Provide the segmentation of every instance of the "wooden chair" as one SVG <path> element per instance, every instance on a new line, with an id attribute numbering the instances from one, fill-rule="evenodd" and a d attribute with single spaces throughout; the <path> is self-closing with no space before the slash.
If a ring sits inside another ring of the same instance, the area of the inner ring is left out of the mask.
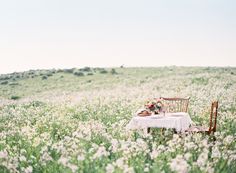
<path id="1" fill-rule="evenodd" d="M 205 133 L 210 135 L 212 133 L 216 132 L 217 115 L 218 113 L 218 101 L 213 101 L 215 102 L 212 102 L 211 106 L 210 119 L 209 123 L 209 127 L 201 126 L 192 126 L 185 132 L 190 133 Z"/>
<path id="2" fill-rule="evenodd" d="M 164 106 L 164 108 L 165 112 L 169 113 L 178 112 L 187 112 L 188 110 L 189 101 L 190 97 L 186 98 L 171 98 L 159 97 L 163 100 Z"/>

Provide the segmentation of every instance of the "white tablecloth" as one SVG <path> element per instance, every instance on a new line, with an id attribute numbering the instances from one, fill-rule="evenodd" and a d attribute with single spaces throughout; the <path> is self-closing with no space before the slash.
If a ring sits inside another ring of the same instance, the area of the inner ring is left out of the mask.
<path id="1" fill-rule="evenodd" d="M 176 113 L 165 113 L 165 115 L 162 114 L 158 115 L 154 115 L 143 117 L 137 116 L 135 115 L 128 124 L 127 127 L 129 129 L 142 129 L 150 127 L 165 128 L 172 128 L 176 130 L 177 132 L 184 131 L 189 128 L 189 127 L 192 122 L 192 121 L 188 113 L 182 112 L 178 112 Z"/>

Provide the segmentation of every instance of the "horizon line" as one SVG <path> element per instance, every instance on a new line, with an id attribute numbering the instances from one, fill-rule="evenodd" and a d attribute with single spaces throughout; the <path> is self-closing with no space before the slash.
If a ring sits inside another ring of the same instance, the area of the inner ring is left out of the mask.
<path id="1" fill-rule="evenodd" d="M 39 68 L 31 69 L 29 68 L 25 70 L 14 71 L 12 72 L 0 73 L 0 75 L 8 75 L 16 73 L 22 73 L 30 71 L 48 70 L 52 70 L 69 69 L 78 68 L 78 69 L 87 67 L 94 68 L 109 68 L 107 69 L 114 68 L 158 68 L 169 67 L 173 67 L 190 68 L 188 67 L 197 68 L 220 68 L 236 68 L 236 66 L 229 66 L 231 65 L 223 66 L 211 66 L 201 65 L 203 66 L 195 65 L 169 65 L 151 66 L 134 66 L 124 65 L 125 64 L 118 66 L 82 66 L 72 67 L 56 68 Z"/>

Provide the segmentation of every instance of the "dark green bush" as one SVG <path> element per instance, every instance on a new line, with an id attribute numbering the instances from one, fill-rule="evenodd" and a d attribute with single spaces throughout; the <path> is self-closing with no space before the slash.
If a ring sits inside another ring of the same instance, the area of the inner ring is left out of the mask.
<path id="1" fill-rule="evenodd" d="M 11 78 L 7 75 L 1 75 L 0 79 L 3 80 L 7 80 Z"/>
<path id="2" fill-rule="evenodd" d="M 10 97 L 10 99 L 15 100 L 21 99 L 20 98 L 20 96 L 19 96 L 14 95 Z"/>
<path id="3" fill-rule="evenodd" d="M 91 72 L 89 73 L 86 74 L 88 75 L 93 75 L 93 73 Z"/>
<path id="4" fill-rule="evenodd" d="M 78 70 L 81 70 L 79 71 L 90 72 L 91 70 L 91 68 L 89 67 L 85 67 Z"/>
<path id="5" fill-rule="evenodd" d="M 117 74 L 116 70 L 113 68 L 112 68 L 110 73 L 113 74 L 111 75 Z"/>
<path id="6" fill-rule="evenodd" d="M 59 69 L 55 72 L 60 73 L 64 71 L 61 69 Z"/>
<path id="7" fill-rule="evenodd" d="M 1 82 L 1 85 L 4 85 L 8 84 L 8 81 L 5 81 Z"/>
<path id="8" fill-rule="evenodd" d="M 74 68 L 70 69 L 64 69 L 64 72 L 67 73 L 73 73 L 74 72 Z"/>
<path id="9" fill-rule="evenodd" d="M 74 75 L 79 76 L 84 76 L 84 74 L 85 73 L 81 72 L 76 71 L 75 73 L 74 71 Z"/>
<path id="10" fill-rule="evenodd" d="M 207 85 L 208 83 L 208 79 L 206 78 L 200 77 L 198 78 L 194 78 L 192 79 L 192 83 L 200 85 Z"/>
<path id="11" fill-rule="evenodd" d="M 52 76 L 54 75 L 51 73 L 48 73 L 45 75 L 49 77 Z"/>
<path id="12" fill-rule="evenodd" d="M 42 76 L 42 80 L 45 80 L 49 77 L 46 76 Z"/>
<path id="13" fill-rule="evenodd" d="M 101 72 L 99 73 L 104 74 L 108 73 L 108 71 L 104 69 L 104 70 L 99 71 Z"/>

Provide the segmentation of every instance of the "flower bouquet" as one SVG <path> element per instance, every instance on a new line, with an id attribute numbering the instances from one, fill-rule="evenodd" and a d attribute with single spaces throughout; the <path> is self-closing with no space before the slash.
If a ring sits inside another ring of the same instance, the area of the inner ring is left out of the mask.
<path id="1" fill-rule="evenodd" d="M 151 112 L 155 114 L 158 114 L 162 112 L 164 108 L 163 99 L 159 98 L 152 98 L 154 99 L 150 99 L 146 101 L 145 105 L 145 109 L 146 109 Z"/>

